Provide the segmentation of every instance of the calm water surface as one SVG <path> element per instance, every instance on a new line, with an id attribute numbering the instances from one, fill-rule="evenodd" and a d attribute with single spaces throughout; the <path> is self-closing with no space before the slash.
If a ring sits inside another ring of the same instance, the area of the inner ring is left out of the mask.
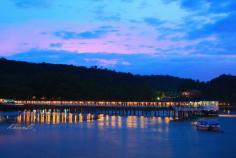
<path id="1" fill-rule="evenodd" d="M 197 131 L 192 125 L 192 120 L 179 121 L 173 120 L 170 118 L 146 117 L 128 116 L 130 117 L 110 116 L 98 116 L 89 115 L 57 113 L 44 114 L 8 112 L 0 112 L 0 158 L 24 158 L 28 157 L 41 158 L 63 157 L 68 158 L 99 158 L 110 157 L 114 158 L 123 157 L 140 158 L 157 157 L 164 158 L 162 157 L 173 158 L 186 157 L 197 158 L 201 157 L 224 158 L 236 158 L 236 117 L 221 117 L 217 118 L 221 125 L 223 132 L 218 133 Z"/>

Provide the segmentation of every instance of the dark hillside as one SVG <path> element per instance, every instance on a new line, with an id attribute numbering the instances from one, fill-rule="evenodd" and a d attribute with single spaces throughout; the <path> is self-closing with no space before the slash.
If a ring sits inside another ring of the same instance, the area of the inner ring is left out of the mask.
<path id="1" fill-rule="evenodd" d="M 69 65 L 49 64 L 43 63 L 39 64 L 6 60 L 2 58 L 0 61 L 0 97 L 3 98 L 26 99 L 30 99 L 34 98 L 38 99 L 42 98 L 51 99 L 84 100 L 119 100 L 152 101 L 156 100 L 158 92 L 173 92 L 177 94 L 184 90 L 197 89 L 203 92 L 203 96 L 215 97 L 221 99 L 234 100 L 235 95 L 236 77 L 223 75 L 207 83 L 203 83 L 191 80 L 192 79 L 185 79 L 169 76 L 161 76 L 157 75 L 151 76 L 145 76 L 133 75 L 129 73 L 122 73 L 104 69 L 80 67 Z"/>

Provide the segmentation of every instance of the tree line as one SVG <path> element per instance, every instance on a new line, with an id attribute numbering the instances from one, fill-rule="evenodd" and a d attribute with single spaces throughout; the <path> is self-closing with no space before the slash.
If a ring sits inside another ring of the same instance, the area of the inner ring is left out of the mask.
<path id="1" fill-rule="evenodd" d="M 106 69 L 100 69 L 95 66 L 90 68 L 79 66 L 56 64 L 38 63 L 40 64 L 15 61 L 0 58 L 0 98 L 25 99 L 43 99 L 66 100 L 109 100 L 132 101 L 157 101 L 159 94 L 163 95 L 163 93 L 168 94 L 168 93 L 175 94 L 177 98 L 180 96 L 181 92 L 194 89 L 201 91 L 201 99 L 216 99 L 218 100 L 236 102 L 236 76 L 226 75 L 222 75 L 208 82 L 201 82 L 190 79 L 185 79 L 171 76 L 155 75 L 134 75 L 130 73 L 117 72 Z"/>

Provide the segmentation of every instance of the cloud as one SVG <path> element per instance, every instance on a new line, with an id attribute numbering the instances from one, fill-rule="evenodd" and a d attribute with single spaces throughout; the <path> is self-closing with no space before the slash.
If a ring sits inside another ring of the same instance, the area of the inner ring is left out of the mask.
<path id="1" fill-rule="evenodd" d="M 61 48 L 63 45 L 63 43 L 52 43 L 51 42 L 50 47 L 55 48 Z"/>
<path id="2" fill-rule="evenodd" d="M 208 12 L 220 13 L 225 12 L 230 12 L 235 10 L 235 8 L 236 2 L 233 0 L 200 0 L 194 1 L 184 0 L 180 0 L 180 3 L 182 7 L 183 8 L 191 10 L 202 10 L 207 9 Z"/>
<path id="3" fill-rule="evenodd" d="M 235 9 L 236 2 L 233 0 L 198 0 L 194 1 L 188 0 L 161 0 L 166 3 L 170 3 L 177 2 L 183 9 L 187 9 L 189 11 L 193 11 L 193 10 L 198 12 L 200 11 L 207 10 L 207 12 L 212 12 L 216 13 L 228 11 L 227 12 L 236 10 Z"/>
<path id="4" fill-rule="evenodd" d="M 121 17 L 117 15 L 112 15 L 114 16 L 98 16 L 97 19 L 105 21 L 120 21 L 121 19 Z"/>
<path id="5" fill-rule="evenodd" d="M 54 36 L 67 40 L 76 39 L 95 39 L 100 38 L 104 36 L 109 33 L 115 32 L 119 31 L 115 29 L 111 26 L 102 26 L 97 29 L 93 31 L 78 32 L 68 31 L 58 31 L 53 33 Z"/>
<path id="6" fill-rule="evenodd" d="M 118 65 L 122 65 L 127 66 L 131 65 L 128 61 L 124 61 L 119 59 L 111 59 L 95 58 L 85 58 L 84 60 L 89 63 L 91 63 L 101 66 L 109 67 L 113 67 Z"/>
<path id="7" fill-rule="evenodd" d="M 163 0 L 164 2 L 169 3 L 177 3 L 183 9 L 187 10 L 190 16 L 183 18 L 180 25 L 177 25 L 182 29 L 178 31 L 185 35 L 178 39 L 177 40 L 197 41 L 195 40 L 214 38 L 214 40 L 198 42 L 191 46 L 192 53 L 197 54 L 219 55 L 223 55 L 236 54 L 236 48 L 235 44 L 236 38 L 236 1 L 232 0 L 199 0 L 195 1 L 185 0 Z M 162 37 L 169 37 L 164 33 L 165 31 L 163 29 L 162 33 Z M 175 33 L 175 31 L 171 33 Z"/>
<path id="8" fill-rule="evenodd" d="M 88 31 L 79 33 L 70 31 L 60 31 L 52 33 L 57 37 L 59 37 L 66 40 L 75 39 L 90 39 L 99 38 L 106 34 L 106 32 L 104 31 Z"/>
<path id="9" fill-rule="evenodd" d="M 194 9 L 199 9 L 200 8 L 206 4 L 206 1 L 204 0 L 188 1 L 190 0 L 181 0 L 181 5 L 183 8 Z"/>
<path id="10" fill-rule="evenodd" d="M 84 60 L 87 62 L 91 62 L 97 65 L 104 66 L 114 66 L 118 64 L 118 60 L 116 59 L 107 60 L 109 59 L 92 58 L 85 58 Z"/>
<path id="11" fill-rule="evenodd" d="M 126 61 L 121 61 L 121 64 L 126 66 L 130 66 L 132 64 L 130 62 Z"/>
<path id="12" fill-rule="evenodd" d="M 199 29 L 196 29 L 195 32 L 201 36 L 201 35 L 205 36 L 203 35 L 213 34 L 217 34 L 225 36 L 232 37 L 229 35 L 235 35 L 236 33 L 236 29 L 235 31 L 236 25 L 236 12 L 224 17 L 213 23 L 206 24 L 205 26 Z"/>
<path id="13" fill-rule="evenodd" d="M 236 45 L 234 44 L 236 40 L 236 29 L 235 31 L 236 25 L 236 12 L 232 12 L 234 13 L 228 13 L 223 16 L 219 17 L 212 22 L 205 23 L 205 24 L 200 27 L 195 27 L 198 26 L 199 21 L 191 22 L 193 23 L 189 25 L 190 31 L 188 28 L 186 31 L 186 39 L 191 40 L 195 40 L 201 38 L 205 38 L 211 36 L 215 36 L 217 40 L 215 40 L 211 42 L 207 42 L 207 46 L 206 44 L 204 48 L 203 45 L 204 44 L 200 44 L 196 45 L 196 48 L 200 51 L 204 52 L 206 54 L 236 54 Z M 204 23 L 204 19 L 203 22 L 201 23 Z M 206 48 L 208 49 L 203 50 Z"/>
<path id="14" fill-rule="evenodd" d="M 12 0 L 15 4 L 17 7 L 26 8 L 40 7 L 42 8 L 50 6 L 50 5 L 53 0 Z"/>
<path id="15" fill-rule="evenodd" d="M 162 23 L 159 19 L 152 17 L 147 17 L 149 18 L 144 18 L 144 22 L 152 26 L 158 26 Z"/>
<path id="16" fill-rule="evenodd" d="M 66 51 L 52 50 L 47 50 L 33 49 L 27 52 L 23 53 L 22 53 L 8 57 L 10 59 L 33 62 L 45 62 L 54 63 L 67 64 L 71 64 L 79 66 L 86 66 L 90 67 L 95 65 L 109 68 L 114 68 L 131 66 L 131 62 L 127 60 L 130 60 L 127 55 L 110 54 L 102 53 L 78 53 Z"/>
<path id="17" fill-rule="evenodd" d="M 120 1 L 130 3 L 134 1 L 135 0 L 122 0 Z"/>

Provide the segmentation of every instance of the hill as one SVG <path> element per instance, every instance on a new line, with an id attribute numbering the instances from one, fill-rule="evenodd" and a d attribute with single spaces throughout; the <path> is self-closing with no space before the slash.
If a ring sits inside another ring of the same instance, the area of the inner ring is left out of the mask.
<path id="1" fill-rule="evenodd" d="M 141 101 L 154 101 L 161 97 L 172 96 L 176 97 L 180 95 L 182 91 L 194 89 L 200 90 L 202 94 L 201 98 L 216 98 L 222 100 L 235 100 L 236 80 L 236 76 L 223 75 L 206 83 L 192 80 L 169 76 L 159 76 L 161 75 L 145 76 L 135 75 L 128 73 L 117 72 L 105 69 L 98 69 L 96 66 L 89 68 L 70 65 L 54 64 L 41 63 L 39 64 L 7 60 L 3 58 L 0 61 L 0 98 L 29 99 L 43 99 L 41 98 L 50 99 L 81 100 L 108 100 Z"/>

